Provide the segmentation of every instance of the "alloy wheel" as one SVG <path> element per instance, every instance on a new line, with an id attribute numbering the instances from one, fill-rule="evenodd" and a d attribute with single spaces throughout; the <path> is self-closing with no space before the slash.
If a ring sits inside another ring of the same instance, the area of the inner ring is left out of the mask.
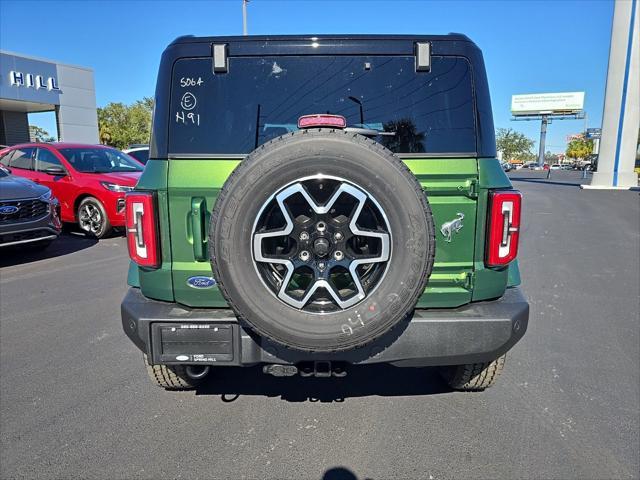
<path id="1" fill-rule="evenodd" d="M 316 175 L 299 179 L 282 188 L 264 203 L 254 223 L 252 235 L 252 248 L 254 265 L 263 282 L 272 293 L 291 307 L 311 313 L 327 313 L 348 309 L 370 296 L 384 276 L 391 256 L 391 234 L 387 217 L 381 206 L 365 189 L 343 178 Z"/>

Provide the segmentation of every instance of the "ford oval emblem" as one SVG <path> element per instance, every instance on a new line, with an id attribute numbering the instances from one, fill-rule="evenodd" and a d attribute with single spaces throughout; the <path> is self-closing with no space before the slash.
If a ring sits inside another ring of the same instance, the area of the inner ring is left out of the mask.
<path id="1" fill-rule="evenodd" d="M 216 281 L 214 278 L 205 276 L 192 276 L 187 279 L 187 285 L 193 288 L 200 289 L 204 289 L 211 288 L 216 285 Z"/>
<path id="2" fill-rule="evenodd" d="M 6 206 L 0 206 L 0 214 L 5 214 L 5 215 L 18 213 L 17 212 L 19 211 L 19 207 L 8 205 Z"/>

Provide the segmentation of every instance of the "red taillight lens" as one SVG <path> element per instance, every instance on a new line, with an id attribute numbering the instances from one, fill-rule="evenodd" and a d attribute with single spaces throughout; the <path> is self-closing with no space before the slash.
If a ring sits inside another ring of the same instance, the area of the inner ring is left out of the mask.
<path id="1" fill-rule="evenodd" d="M 518 249 L 522 196 L 520 192 L 512 190 L 507 190 L 503 191 L 492 191 L 489 195 L 489 229 L 487 242 L 486 259 L 485 264 L 490 267 L 504 266 L 516 258 Z"/>
<path id="2" fill-rule="evenodd" d="M 301 116 L 298 120 L 298 128 L 324 127 L 341 128 L 346 128 L 346 118 L 340 115 L 322 114 L 315 114 L 313 115 L 307 115 Z"/>
<path id="3" fill-rule="evenodd" d="M 132 192 L 125 195 L 125 210 L 127 241 L 130 258 L 140 266 L 152 268 L 157 268 L 160 263 L 160 255 L 157 235 L 154 202 L 154 197 L 152 193 L 140 192 Z"/>

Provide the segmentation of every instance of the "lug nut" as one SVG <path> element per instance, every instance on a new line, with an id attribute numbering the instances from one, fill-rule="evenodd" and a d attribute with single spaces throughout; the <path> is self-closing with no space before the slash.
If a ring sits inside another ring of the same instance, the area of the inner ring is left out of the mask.
<path id="1" fill-rule="evenodd" d="M 326 229 L 326 224 L 323 222 L 318 222 L 316 225 L 316 229 L 320 232 L 324 232 Z"/>
<path id="2" fill-rule="evenodd" d="M 325 262 L 319 262 L 317 265 L 319 270 L 323 271 L 326 267 L 326 266 Z"/>
<path id="3" fill-rule="evenodd" d="M 343 259 L 344 255 L 342 251 L 337 250 L 334 252 L 334 256 L 335 260 L 339 261 Z"/>
<path id="4" fill-rule="evenodd" d="M 343 239 L 343 234 L 340 232 L 336 232 L 334 235 L 334 239 L 337 241 L 339 241 Z"/>
<path id="5" fill-rule="evenodd" d="M 302 261 L 306 261 L 309 260 L 310 255 L 308 251 L 305 250 L 300 253 L 299 257 Z"/>
<path id="6" fill-rule="evenodd" d="M 301 231 L 299 238 L 301 239 L 299 240 L 305 241 L 309 240 L 309 234 L 307 232 L 303 231 L 302 233 Z"/>

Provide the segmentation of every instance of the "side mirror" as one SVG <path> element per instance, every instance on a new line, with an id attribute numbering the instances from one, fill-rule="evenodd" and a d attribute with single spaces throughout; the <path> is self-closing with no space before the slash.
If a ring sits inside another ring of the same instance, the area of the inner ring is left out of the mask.
<path id="1" fill-rule="evenodd" d="M 67 172 L 61 167 L 49 167 L 44 170 L 46 174 L 54 176 L 62 176 L 67 175 Z"/>

